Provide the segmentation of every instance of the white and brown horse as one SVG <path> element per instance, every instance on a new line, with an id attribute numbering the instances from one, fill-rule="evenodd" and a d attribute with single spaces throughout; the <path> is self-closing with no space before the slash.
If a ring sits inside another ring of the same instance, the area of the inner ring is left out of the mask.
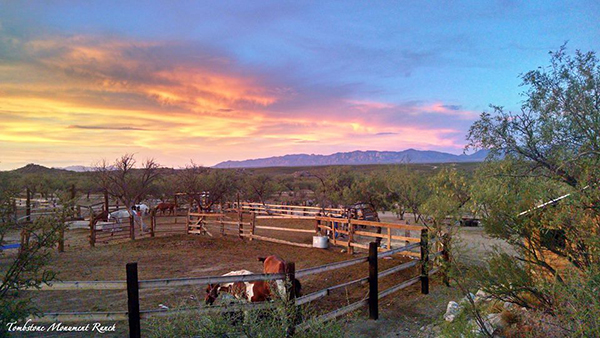
<path id="1" fill-rule="evenodd" d="M 263 273 L 272 274 L 285 273 L 287 269 L 287 263 L 282 259 L 274 255 L 264 257 L 258 257 L 258 261 L 263 262 Z M 277 290 L 281 298 L 286 298 L 285 285 L 283 280 L 276 280 Z M 301 295 L 301 284 L 298 279 L 293 278 L 292 283 L 293 291 L 295 296 L 298 297 Z"/>
<path id="2" fill-rule="evenodd" d="M 239 282 L 219 284 L 209 284 L 206 289 L 205 304 L 212 305 L 218 297 L 221 292 L 225 292 L 230 294 L 237 299 L 252 302 L 259 302 L 271 299 L 271 294 L 269 286 L 266 281 L 256 281 L 252 282 Z M 240 270 L 236 271 L 232 271 L 223 275 L 224 276 L 235 276 L 253 274 L 253 273 L 247 270 Z"/>

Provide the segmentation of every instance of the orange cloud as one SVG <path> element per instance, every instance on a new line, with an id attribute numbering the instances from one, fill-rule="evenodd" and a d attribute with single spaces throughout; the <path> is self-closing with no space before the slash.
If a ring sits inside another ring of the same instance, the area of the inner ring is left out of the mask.
<path id="1" fill-rule="evenodd" d="M 333 97 L 322 104 L 309 94 L 300 97 L 291 84 L 274 84 L 276 80 L 240 68 L 232 60 L 219 56 L 194 55 L 203 51 L 176 44 L 83 36 L 62 37 L 54 36 L 26 41 L 0 36 L 0 44 L 18 58 L 0 61 L 0 150 L 2 154 L 0 169 L 7 169 L 34 162 L 57 166 L 76 164 L 88 165 L 102 158 L 112 158 L 126 152 L 135 152 L 143 156 L 152 156 L 165 165 L 178 166 L 191 160 L 208 165 L 224 160 L 276 155 L 294 152 L 317 152 L 376 149 L 383 150 L 399 150 L 407 147 L 426 148 L 436 147 L 459 148 L 455 135 L 458 131 L 451 128 L 421 127 L 416 123 L 399 123 L 387 120 L 398 115 L 399 106 L 389 103 Z M 452 110 L 437 103 L 429 107 L 417 108 L 443 114 L 454 114 Z M 301 108 L 285 109 L 295 102 L 309 103 Z"/>

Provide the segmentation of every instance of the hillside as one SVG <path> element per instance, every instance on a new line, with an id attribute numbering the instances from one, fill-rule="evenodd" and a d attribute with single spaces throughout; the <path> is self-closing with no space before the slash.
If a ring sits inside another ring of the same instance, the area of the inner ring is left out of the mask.
<path id="1" fill-rule="evenodd" d="M 342 152 L 329 155 L 301 154 L 297 154 L 238 161 L 228 161 L 222 162 L 214 166 L 216 168 L 241 168 L 274 167 L 318 166 L 337 165 L 354 165 L 377 164 L 414 163 L 437 163 L 480 162 L 484 160 L 488 153 L 485 149 L 470 155 L 458 155 L 435 151 L 423 151 L 412 149 L 402 151 L 397 152 L 389 151 L 364 151 Z"/>
<path id="2" fill-rule="evenodd" d="M 13 170 L 13 172 L 20 174 L 50 174 L 63 173 L 67 171 L 63 169 L 54 168 L 50 168 L 40 165 L 32 163 L 30 163 L 23 167 Z"/>

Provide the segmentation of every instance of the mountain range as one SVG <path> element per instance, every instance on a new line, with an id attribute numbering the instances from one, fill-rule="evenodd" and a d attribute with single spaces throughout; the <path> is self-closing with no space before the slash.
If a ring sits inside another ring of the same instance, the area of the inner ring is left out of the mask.
<path id="1" fill-rule="evenodd" d="M 378 164 L 413 163 L 441 163 L 464 162 L 480 162 L 486 159 L 489 152 L 486 150 L 481 150 L 469 155 L 464 154 L 458 155 L 436 151 L 426 151 L 411 149 L 400 151 L 363 151 L 341 152 L 328 155 L 302 154 L 292 154 L 288 155 L 237 161 L 226 161 L 216 164 L 213 168 L 245 168 L 295 166 L 314 166 L 337 165 L 355 165 Z"/>

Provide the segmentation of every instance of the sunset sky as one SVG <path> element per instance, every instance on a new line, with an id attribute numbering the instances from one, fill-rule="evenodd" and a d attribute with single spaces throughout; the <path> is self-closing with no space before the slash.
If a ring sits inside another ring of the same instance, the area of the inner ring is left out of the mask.
<path id="1" fill-rule="evenodd" d="M 492 103 L 517 110 L 522 99 L 519 74 L 548 63 L 548 53 L 568 41 L 568 49 L 600 50 L 600 5 L 594 2 L 514 1 L 429 2 L 419 1 L 378 2 L 366 1 L 314 2 L 292 1 L 176 2 L 100 1 L 58 2 L 0 1 L 0 170 L 13 169 L 32 162 L 48 166 L 90 165 L 104 158 L 111 160 L 125 153 L 136 153 L 138 158 L 154 157 L 161 165 L 180 167 L 191 161 L 210 166 L 222 161 L 298 153 L 330 154 L 338 151 L 426 149 L 462 153 L 469 125 Z"/>

